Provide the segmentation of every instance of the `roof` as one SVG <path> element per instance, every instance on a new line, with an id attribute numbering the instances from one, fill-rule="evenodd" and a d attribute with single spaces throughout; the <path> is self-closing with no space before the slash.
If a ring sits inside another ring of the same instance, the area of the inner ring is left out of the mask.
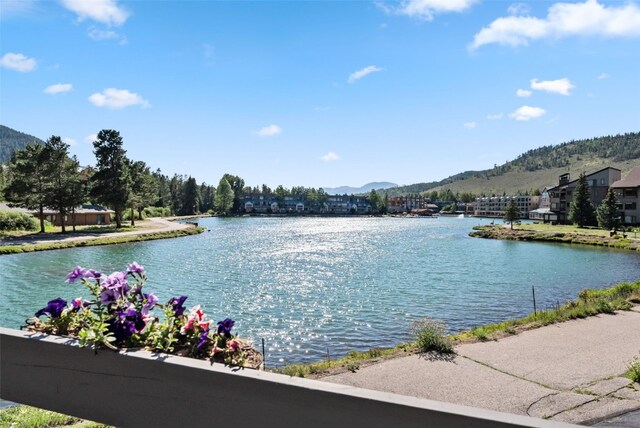
<path id="1" fill-rule="evenodd" d="M 639 165 L 632 168 L 630 172 L 626 175 L 624 179 L 614 182 L 612 185 L 613 188 L 640 187 L 640 165 Z"/>
<path id="2" fill-rule="evenodd" d="M 620 169 L 611 167 L 606 167 L 597 171 L 587 174 L 585 174 L 585 178 L 587 178 L 591 176 L 607 170 L 612 170 L 621 171 Z M 555 185 L 555 186 L 548 189 L 546 190 L 552 190 L 561 187 L 565 186 L 568 187 L 572 185 L 570 184 L 576 183 L 580 180 L 578 178 L 567 183 Z M 561 177 L 568 174 L 569 173 L 565 173 L 560 176 Z"/>
<path id="3" fill-rule="evenodd" d="M 0 211 L 7 211 L 18 212 L 29 213 L 30 211 L 24 208 L 18 207 L 12 207 L 5 203 L 0 203 Z"/>
<path id="4" fill-rule="evenodd" d="M 75 209 L 75 214 L 114 214 L 115 211 L 107 209 L 101 206 L 97 205 L 84 205 Z M 47 207 L 43 212 L 45 214 L 58 214 L 58 211 Z M 33 213 L 37 213 L 37 211 L 30 211 Z"/>

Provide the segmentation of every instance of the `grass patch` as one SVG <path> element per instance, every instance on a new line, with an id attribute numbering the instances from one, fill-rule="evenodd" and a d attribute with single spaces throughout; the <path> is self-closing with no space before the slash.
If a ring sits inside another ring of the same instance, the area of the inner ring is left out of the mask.
<path id="1" fill-rule="evenodd" d="M 416 345 L 419 350 L 424 353 L 433 352 L 441 354 L 454 354 L 453 342 L 451 340 L 446 334 L 446 324 L 441 321 L 428 318 L 423 318 L 414 322 L 411 327 L 411 331 L 416 339 Z"/>
<path id="2" fill-rule="evenodd" d="M 140 235 L 116 236 L 78 241 L 45 243 L 37 244 L 16 245 L 0 246 L 0 255 L 7 254 L 15 254 L 29 252 L 72 248 L 79 247 L 108 245 L 137 242 L 160 239 L 173 238 L 194 235 L 203 232 L 206 228 L 198 227 L 173 231 L 152 233 Z"/>
<path id="3" fill-rule="evenodd" d="M 0 426 L 4 427 L 19 428 L 42 428 L 71 426 L 86 428 L 106 428 L 109 426 L 88 421 L 75 417 L 65 415 L 29 406 L 18 406 L 0 410 Z"/>
<path id="4" fill-rule="evenodd" d="M 635 357 L 633 361 L 629 364 L 628 369 L 628 376 L 632 381 L 640 383 L 640 355 L 639 357 Z"/>

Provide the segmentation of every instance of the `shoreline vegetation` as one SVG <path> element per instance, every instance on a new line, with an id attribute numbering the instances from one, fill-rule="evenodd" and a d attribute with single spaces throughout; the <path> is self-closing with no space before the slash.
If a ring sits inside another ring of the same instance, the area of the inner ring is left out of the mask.
<path id="1" fill-rule="evenodd" d="M 598 229 L 579 228 L 574 226 L 564 226 L 540 224 L 519 225 L 512 229 L 499 225 L 475 226 L 468 236 L 478 238 L 508 240 L 550 242 L 598 246 L 635 251 L 640 251 L 640 239 L 636 238 L 637 232 L 631 231 L 624 233 L 619 230 L 614 234 L 604 230 Z"/>
<path id="2" fill-rule="evenodd" d="M 498 323 L 479 326 L 443 337 L 454 345 L 483 341 L 498 340 L 505 337 L 515 335 L 525 331 L 571 320 L 580 319 L 601 314 L 613 314 L 617 311 L 624 311 L 631 310 L 633 306 L 640 303 L 640 280 L 633 282 L 624 282 L 611 287 L 598 290 L 590 289 L 585 289 L 580 292 L 577 298 L 555 308 L 537 311 L 526 316 Z M 417 342 L 398 344 L 392 348 L 374 348 L 367 351 L 351 351 L 345 357 L 304 364 L 288 365 L 271 369 L 272 372 L 298 377 L 319 378 L 348 371 L 355 372 L 361 367 L 378 363 L 385 360 L 415 354 L 424 353 L 419 347 Z"/>

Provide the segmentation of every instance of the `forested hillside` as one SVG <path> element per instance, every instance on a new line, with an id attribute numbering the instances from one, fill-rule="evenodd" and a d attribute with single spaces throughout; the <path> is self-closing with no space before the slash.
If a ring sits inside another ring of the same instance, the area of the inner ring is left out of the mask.
<path id="1" fill-rule="evenodd" d="M 13 152 L 17 149 L 22 149 L 30 144 L 37 144 L 41 145 L 45 143 L 36 137 L 26 134 L 20 132 L 0 124 L 0 164 L 6 164 L 10 159 Z"/>
<path id="2" fill-rule="evenodd" d="M 620 168 L 625 175 L 634 165 L 640 164 L 640 132 L 636 132 L 581 140 L 574 140 L 557 145 L 545 146 L 527 151 L 514 160 L 487 170 L 479 171 L 468 171 L 454 175 L 437 182 L 417 184 L 390 189 L 389 195 L 426 192 L 435 190 L 440 191 L 449 189 L 453 192 L 470 192 L 476 194 L 496 194 L 525 192 L 542 188 L 547 185 L 557 184 L 558 175 L 569 172 L 577 177 L 582 170 L 588 173 L 609 166 Z"/>

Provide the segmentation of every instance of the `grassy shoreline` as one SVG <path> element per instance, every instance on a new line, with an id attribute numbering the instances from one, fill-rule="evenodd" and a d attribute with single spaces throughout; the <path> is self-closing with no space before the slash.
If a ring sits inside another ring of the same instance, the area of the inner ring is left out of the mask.
<path id="1" fill-rule="evenodd" d="M 118 236 L 117 233 L 111 236 L 72 241 L 17 245 L 10 245 L 0 246 L 0 255 L 25 253 L 30 252 L 93 246 L 109 245 L 144 241 L 160 239 L 164 239 L 181 237 L 195 235 L 203 232 L 206 228 L 198 227 L 188 227 L 190 228 L 161 232 L 154 232 L 132 235 Z"/>
<path id="2" fill-rule="evenodd" d="M 556 225 L 548 229 L 538 225 L 527 225 L 512 229 L 501 226 L 475 226 L 468 236 L 479 238 L 524 241 L 532 241 L 565 243 L 607 247 L 635 251 L 640 251 L 640 239 L 629 239 L 635 232 L 629 232 L 626 239 L 620 233 L 610 237 L 607 231 L 591 229 L 580 229 L 573 227 L 558 228 Z"/>
<path id="3" fill-rule="evenodd" d="M 456 345 L 481 341 L 495 340 L 515 334 L 549 325 L 577 319 L 581 319 L 600 314 L 612 314 L 620 310 L 631 310 L 634 304 L 640 304 L 640 280 L 633 283 L 624 282 L 611 287 L 598 290 L 586 289 L 581 291 L 576 300 L 570 300 L 558 308 L 539 311 L 526 316 L 498 323 L 480 326 L 448 336 Z M 352 351 L 345 357 L 329 361 L 322 361 L 306 364 L 289 365 L 281 368 L 277 368 L 270 371 L 292 376 L 316 378 L 348 371 L 355 371 L 364 366 L 374 364 L 383 360 L 419 353 L 418 345 L 414 342 L 383 349 L 375 348 L 365 352 Z"/>

